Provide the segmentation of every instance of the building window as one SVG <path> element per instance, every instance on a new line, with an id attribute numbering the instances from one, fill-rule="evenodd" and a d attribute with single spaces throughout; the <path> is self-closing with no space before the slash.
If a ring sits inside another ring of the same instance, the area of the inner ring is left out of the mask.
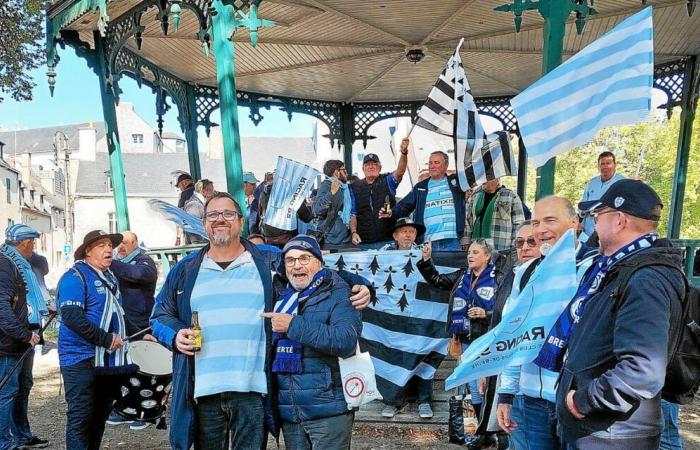
<path id="1" fill-rule="evenodd" d="M 106 184 L 108 194 L 109 192 L 110 194 L 113 190 L 112 178 L 108 174 Z"/>
<path id="2" fill-rule="evenodd" d="M 6 178 L 6 183 L 5 181 L 6 187 L 6 195 L 7 203 L 10 204 L 11 204 L 11 182 L 10 178 Z"/>
<path id="3" fill-rule="evenodd" d="M 135 144 L 143 144 L 144 140 L 144 135 L 142 134 L 132 134 L 132 142 Z"/>
<path id="4" fill-rule="evenodd" d="M 109 214 L 108 212 L 108 232 L 112 234 L 117 232 L 117 227 L 116 216 L 114 212 L 110 212 Z"/>

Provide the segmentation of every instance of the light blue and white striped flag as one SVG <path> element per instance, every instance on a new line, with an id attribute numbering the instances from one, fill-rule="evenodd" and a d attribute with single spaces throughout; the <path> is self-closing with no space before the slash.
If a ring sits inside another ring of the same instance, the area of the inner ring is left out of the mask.
<path id="1" fill-rule="evenodd" d="M 277 162 L 274 177 L 272 190 L 263 221 L 267 225 L 284 230 L 297 230 L 296 212 L 310 193 L 314 183 L 320 172 L 310 166 L 279 156 Z"/>
<path id="2" fill-rule="evenodd" d="M 506 366 L 526 364 L 533 361 L 542 347 L 551 329 L 574 295 L 578 286 L 575 253 L 575 239 L 573 233 L 570 229 L 565 235 L 560 238 L 534 272 L 521 292 L 517 288 L 526 266 L 519 267 L 516 271 L 513 291 L 506 304 L 501 322 L 482 336 L 472 342 L 462 355 L 458 366 L 445 382 L 445 389 L 451 389 L 479 378 L 500 374 Z"/>
<path id="3" fill-rule="evenodd" d="M 511 100 L 529 159 L 539 168 L 551 158 L 589 142 L 601 128 L 646 121 L 652 119 L 653 55 L 653 35 L 652 8 L 648 7 L 625 20 L 529 87 Z"/>

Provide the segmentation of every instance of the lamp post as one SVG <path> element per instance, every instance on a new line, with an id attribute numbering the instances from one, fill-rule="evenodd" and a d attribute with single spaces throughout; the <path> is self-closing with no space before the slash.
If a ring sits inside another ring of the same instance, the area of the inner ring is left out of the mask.
<path id="1" fill-rule="evenodd" d="M 65 234 L 65 245 L 72 250 L 73 225 L 72 200 L 70 194 L 70 160 L 71 150 L 68 145 L 69 140 L 65 133 L 58 131 L 54 134 L 54 159 L 57 167 L 58 167 L 61 149 L 64 153 L 64 162 L 65 184 L 64 188 L 65 204 L 65 224 L 64 228 Z"/>

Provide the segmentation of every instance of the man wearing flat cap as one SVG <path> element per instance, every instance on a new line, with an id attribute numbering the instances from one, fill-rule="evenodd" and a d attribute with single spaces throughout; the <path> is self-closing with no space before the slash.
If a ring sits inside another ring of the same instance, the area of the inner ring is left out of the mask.
<path id="1" fill-rule="evenodd" d="M 0 248 L 0 379 L 12 373 L 0 391 L 0 449 L 27 447 L 42 448 L 48 446 L 49 442 L 32 435 L 28 421 L 28 402 L 30 390 L 33 384 L 32 373 L 34 354 L 30 351 L 19 368 L 12 371 L 23 353 L 40 342 L 40 335 L 33 331 L 39 328 L 42 318 L 48 311 L 39 283 L 28 261 L 33 252 L 35 239 L 41 235 L 25 224 L 15 224 L 7 228 L 5 242 Z"/>
<path id="2" fill-rule="evenodd" d="M 57 286 L 57 305 L 60 309 L 62 320 L 59 332 L 58 352 L 61 371 L 64 380 L 65 396 L 67 406 L 66 447 L 70 449 L 99 449 L 107 418 L 112 408 L 112 404 L 119 394 L 119 384 L 110 376 L 126 373 L 134 368 L 129 364 L 123 340 L 126 335 L 126 327 L 117 277 L 110 270 L 114 248 L 120 244 L 123 238 L 122 234 L 109 234 L 100 230 L 88 232 L 74 254 L 76 264 L 62 276 Z"/>
<path id="3" fill-rule="evenodd" d="M 562 437 L 571 449 L 619 449 L 658 450 L 662 428 L 661 403 L 670 343 L 675 341 L 681 316 L 681 304 L 686 288 L 682 270 L 682 252 L 656 233 L 663 205 L 655 191 L 641 181 L 625 179 L 615 182 L 599 200 L 579 203 L 579 209 L 592 216 L 600 241 L 600 254 L 582 278 L 576 294 L 555 324 L 539 355 L 534 362 L 541 367 L 560 372 L 556 400 L 556 411 Z"/>
<path id="4" fill-rule="evenodd" d="M 372 152 L 364 156 L 362 169 L 366 177 L 351 184 L 352 204 L 350 227 L 351 238 L 352 244 L 364 249 L 376 249 L 380 248 L 390 241 L 394 223 L 392 219 L 380 218 L 379 214 L 387 203 L 392 209 L 396 203 L 396 190 L 406 170 L 409 142 L 409 138 L 403 138 L 400 148 L 400 156 L 396 171 L 389 173 L 381 173 L 382 166 L 378 156 Z"/>

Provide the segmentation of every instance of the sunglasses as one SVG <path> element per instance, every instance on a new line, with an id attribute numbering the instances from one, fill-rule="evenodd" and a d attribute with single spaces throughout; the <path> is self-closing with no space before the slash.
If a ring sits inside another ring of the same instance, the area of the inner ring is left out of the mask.
<path id="1" fill-rule="evenodd" d="M 518 237 L 515 241 L 515 245 L 516 249 L 522 249 L 526 243 L 530 247 L 536 247 L 537 243 L 534 237 L 528 237 L 527 239 L 519 238 Z"/>

